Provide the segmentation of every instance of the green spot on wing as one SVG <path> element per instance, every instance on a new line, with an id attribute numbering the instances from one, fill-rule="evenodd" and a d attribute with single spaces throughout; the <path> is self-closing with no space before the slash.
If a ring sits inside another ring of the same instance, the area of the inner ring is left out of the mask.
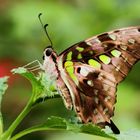
<path id="1" fill-rule="evenodd" d="M 66 61 L 64 64 L 64 66 L 69 75 L 72 79 L 73 81 L 77 82 L 77 79 L 74 73 L 74 71 L 73 62 L 71 61 Z"/>
<path id="2" fill-rule="evenodd" d="M 101 64 L 97 61 L 93 59 L 89 59 L 88 62 L 89 65 L 94 67 L 95 68 L 100 68 L 101 66 Z"/>
<path id="3" fill-rule="evenodd" d="M 71 61 L 66 61 L 64 65 L 66 70 L 69 74 L 74 73 L 74 71 L 73 62 Z"/>
<path id="4" fill-rule="evenodd" d="M 70 77 L 73 78 L 71 79 L 77 83 L 77 78 L 73 72 L 71 75 L 70 73 Z"/>
<path id="5" fill-rule="evenodd" d="M 65 68 L 69 66 L 73 66 L 73 62 L 71 61 L 66 61 L 64 65 Z"/>
<path id="6" fill-rule="evenodd" d="M 78 54 L 77 58 L 80 59 L 82 59 L 82 57 L 81 53 L 79 54 Z"/>
<path id="7" fill-rule="evenodd" d="M 72 58 L 72 51 L 70 51 L 67 55 L 67 60 L 71 60 Z"/>
<path id="8" fill-rule="evenodd" d="M 119 57 L 121 54 L 121 52 L 117 50 L 112 50 L 111 53 L 114 57 Z"/>
<path id="9" fill-rule="evenodd" d="M 99 58 L 104 64 L 109 64 L 111 60 L 111 58 L 109 56 L 105 55 L 100 55 Z"/>
<path id="10" fill-rule="evenodd" d="M 73 62 L 71 61 L 66 61 L 64 65 L 65 68 L 69 66 L 73 66 Z"/>
<path id="11" fill-rule="evenodd" d="M 69 74 L 74 73 L 74 69 L 73 66 L 67 66 L 66 69 Z"/>
<path id="12" fill-rule="evenodd" d="M 77 49 L 80 53 L 81 52 L 85 49 L 83 48 L 78 46 L 77 48 L 76 46 L 76 51 Z"/>

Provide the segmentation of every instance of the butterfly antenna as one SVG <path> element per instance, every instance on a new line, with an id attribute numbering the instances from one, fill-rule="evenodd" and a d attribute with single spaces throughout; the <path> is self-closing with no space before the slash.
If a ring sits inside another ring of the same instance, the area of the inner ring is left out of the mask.
<path id="1" fill-rule="evenodd" d="M 41 19 L 41 17 L 42 13 L 39 13 L 38 17 L 41 24 L 44 29 L 45 33 L 47 36 L 47 37 L 49 40 L 51 44 L 52 47 L 53 45 L 53 44 L 49 35 L 47 31 L 47 28 L 48 24 L 43 25 L 43 23 Z"/>

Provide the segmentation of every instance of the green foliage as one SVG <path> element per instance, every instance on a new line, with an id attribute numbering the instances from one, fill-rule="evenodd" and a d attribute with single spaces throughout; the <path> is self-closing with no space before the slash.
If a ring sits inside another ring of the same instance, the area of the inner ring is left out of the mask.
<path id="1" fill-rule="evenodd" d="M 110 134 L 105 133 L 105 132 L 98 127 L 93 125 L 94 124 L 77 124 L 71 123 L 66 120 L 63 118 L 58 117 L 54 116 L 53 116 L 49 118 L 48 118 L 46 122 L 44 124 L 32 127 L 23 131 L 22 131 L 16 135 L 10 140 L 14 140 L 22 136 L 32 132 L 48 130 L 51 131 L 71 131 L 75 133 L 83 133 L 93 135 L 95 135 L 111 139 L 115 139 L 113 140 L 117 139 Z"/>
<path id="2" fill-rule="evenodd" d="M 0 103 L 2 99 L 2 95 L 3 96 L 5 92 L 8 87 L 7 83 L 8 77 L 6 76 L 7 77 L 0 78 Z"/>
<path id="3" fill-rule="evenodd" d="M 55 85 L 52 85 L 52 82 L 47 80 L 47 75 L 45 73 L 41 73 L 37 76 L 36 76 L 32 73 L 28 71 L 27 70 L 27 69 L 23 67 L 18 67 L 20 68 L 14 69 L 12 71 L 13 73 L 22 75 L 23 76 L 29 80 L 32 86 L 32 98 L 31 96 L 32 103 L 34 106 L 37 102 L 38 103 L 42 101 L 44 101 L 48 98 L 49 98 L 56 96 L 54 95 L 59 96 L 57 92 L 56 93 L 56 89 Z M 47 85 L 49 86 L 46 86 Z"/>
<path id="4" fill-rule="evenodd" d="M 7 83 L 8 77 L 2 77 L 4 78 L 0 78 L 0 136 L 3 132 L 3 120 L 1 110 L 1 106 L 2 96 L 3 96 L 5 92 L 8 87 Z"/>
<path id="5" fill-rule="evenodd" d="M 21 67 L 20 67 L 16 69 L 13 69 L 12 71 L 13 73 L 20 74 L 29 80 L 32 86 L 32 102 L 34 103 L 37 99 L 38 98 L 44 93 L 44 89 L 40 81 L 40 80 L 37 79 L 33 73 L 28 72 L 25 68 Z"/>

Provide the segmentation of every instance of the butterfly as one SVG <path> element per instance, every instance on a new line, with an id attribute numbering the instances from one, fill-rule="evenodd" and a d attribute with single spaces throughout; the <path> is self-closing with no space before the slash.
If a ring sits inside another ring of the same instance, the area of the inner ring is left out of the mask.
<path id="1" fill-rule="evenodd" d="M 74 109 L 79 119 L 82 123 L 86 123 L 90 122 L 102 128 L 109 126 L 115 134 L 121 133 L 111 119 L 114 114 L 114 106 L 116 102 L 116 94 L 117 86 L 128 74 L 132 67 L 140 58 L 140 27 L 128 27 L 108 32 L 92 37 L 80 42 L 73 45 L 58 55 L 53 49 L 51 45 L 44 49 L 43 58 L 43 67 L 47 74 L 49 74 L 51 79 L 55 80 L 58 90 L 63 99 L 65 105 L 67 109 Z"/>

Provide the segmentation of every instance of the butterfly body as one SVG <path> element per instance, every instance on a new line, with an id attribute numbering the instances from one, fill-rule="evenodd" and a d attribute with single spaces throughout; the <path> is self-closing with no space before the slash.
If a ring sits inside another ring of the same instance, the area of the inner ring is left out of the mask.
<path id="1" fill-rule="evenodd" d="M 74 108 L 75 111 L 80 120 L 84 123 L 91 122 L 102 127 L 105 127 L 105 125 L 110 125 L 114 131 L 115 126 L 111 120 L 111 118 L 114 114 L 114 105 L 116 102 L 116 92 L 118 83 L 122 81 L 127 75 L 132 67 L 140 58 L 140 27 L 131 27 L 113 31 L 99 35 L 78 43 L 74 45 L 67 49 L 58 56 L 51 48 L 46 48 L 44 52 L 44 64 L 43 66 L 46 72 L 56 79 L 56 83 L 58 90 L 63 98 L 65 104 L 68 109 Z M 117 129 L 114 133 L 118 133 Z"/>

